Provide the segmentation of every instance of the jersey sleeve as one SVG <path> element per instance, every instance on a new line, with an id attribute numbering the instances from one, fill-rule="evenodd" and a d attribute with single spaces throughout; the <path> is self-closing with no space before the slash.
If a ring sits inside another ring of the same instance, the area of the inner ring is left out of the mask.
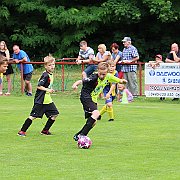
<path id="1" fill-rule="evenodd" d="M 109 82 L 114 83 L 119 83 L 121 80 L 117 77 L 116 77 L 113 75 L 108 73 L 107 76 Z"/>
<path id="2" fill-rule="evenodd" d="M 47 73 L 43 73 L 41 77 L 38 82 L 38 86 L 44 86 L 45 88 L 45 84 L 47 84 L 49 77 Z"/>

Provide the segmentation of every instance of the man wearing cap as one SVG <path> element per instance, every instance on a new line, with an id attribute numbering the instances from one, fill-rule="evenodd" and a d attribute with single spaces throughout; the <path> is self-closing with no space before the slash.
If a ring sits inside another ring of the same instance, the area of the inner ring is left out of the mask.
<path id="1" fill-rule="evenodd" d="M 88 76 L 89 76 L 97 69 L 97 65 L 94 65 L 94 64 L 93 60 L 95 59 L 94 50 L 90 47 L 87 46 L 87 42 L 85 41 L 81 41 L 80 44 L 80 49 L 78 57 L 76 60 L 77 65 L 78 64 L 87 63 L 85 64 L 89 63 L 88 64 L 86 68 L 82 73 L 82 77 L 85 78 Z"/>
<path id="2" fill-rule="evenodd" d="M 122 72 L 124 72 L 124 77 L 127 81 L 127 89 L 132 93 L 134 97 L 137 97 L 138 93 L 137 74 L 136 76 L 137 69 L 137 65 L 123 65 L 122 68 Z M 131 43 L 131 38 L 129 37 L 124 37 L 124 39 L 122 40 L 124 47 L 123 51 L 122 52 L 122 62 L 127 64 L 136 63 L 139 59 L 139 55 L 137 49 Z"/>
<path id="3" fill-rule="evenodd" d="M 155 61 L 149 61 L 149 63 L 152 68 L 157 68 L 155 67 L 159 66 L 160 63 L 163 63 L 162 56 L 161 54 L 157 54 L 155 57 Z"/>

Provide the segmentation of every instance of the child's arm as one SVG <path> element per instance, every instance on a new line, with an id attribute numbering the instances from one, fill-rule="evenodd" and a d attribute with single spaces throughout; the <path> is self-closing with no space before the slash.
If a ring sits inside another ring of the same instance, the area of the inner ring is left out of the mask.
<path id="1" fill-rule="evenodd" d="M 53 89 L 46 88 L 43 86 L 38 86 L 37 89 L 51 93 L 55 92 L 54 91 Z"/>
<path id="2" fill-rule="evenodd" d="M 110 98 L 110 96 L 115 88 L 116 86 L 116 84 L 112 84 L 110 89 L 108 93 L 107 93 L 105 98 L 108 99 Z"/>
<path id="3" fill-rule="evenodd" d="M 72 86 L 72 87 L 74 90 L 78 88 L 78 85 L 82 84 L 82 80 L 79 80 L 75 82 Z"/>

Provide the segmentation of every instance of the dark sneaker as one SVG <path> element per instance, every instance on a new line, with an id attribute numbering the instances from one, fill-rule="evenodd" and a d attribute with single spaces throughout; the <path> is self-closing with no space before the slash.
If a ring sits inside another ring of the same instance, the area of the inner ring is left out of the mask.
<path id="1" fill-rule="evenodd" d="M 114 119 L 110 119 L 108 120 L 109 122 L 114 121 Z"/>
<path id="2" fill-rule="evenodd" d="M 41 133 L 41 135 L 52 135 L 52 133 L 47 130 L 42 130 Z"/>
<path id="3" fill-rule="evenodd" d="M 26 136 L 26 132 L 22 131 L 19 131 L 17 135 L 24 137 Z"/>
<path id="4" fill-rule="evenodd" d="M 162 101 L 165 100 L 165 97 L 160 97 L 161 102 Z"/>
<path id="5" fill-rule="evenodd" d="M 27 92 L 26 96 L 27 95 L 28 96 L 32 96 L 32 93 Z"/>
<path id="6" fill-rule="evenodd" d="M 73 137 L 74 140 L 77 141 L 78 141 L 79 137 L 79 134 L 75 134 Z"/>

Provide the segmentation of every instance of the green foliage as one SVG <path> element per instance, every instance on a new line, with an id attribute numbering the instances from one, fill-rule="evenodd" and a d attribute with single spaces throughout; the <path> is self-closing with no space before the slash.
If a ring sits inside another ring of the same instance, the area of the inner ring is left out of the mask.
<path id="1" fill-rule="evenodd" d="M 121 46 L 121 39 L 125 36 L 129 36 L 133 39 L 133 43 L 138 49 L 142 60 L 153 57 L 155 53 L 167 54 L 171 43 L 180 41 L 180 36 L 176 37 L 180 30 L 179 20 L 180 18 L 180 2 L 177 0 L 134 0 L 130 1 L 126 0 L 103 0 L 97 1 L 91 0 L 83 1 L 75 0 L 77 1 L 37 0 L 18 0 L 14 1 L 10 0 L 2 0 L 0 4 L 1 9 L 0 14 L 0 28 L 1 26 L 0 38 L 9 42 L 9 44 L 19 43 L 26 51 L 31 53 L 31 55 L 42 56 L 50 52 L 55 54 L 58 57 L 76 57 L 79 51 L 78 42 L 84 39 L 88 41 L 90 45 L 96 50 L 99 43 L 105 43 L 109 47 L 112 42 L 118 42 Z M 176 25 L 174 29 L 174 24 Z"/>

